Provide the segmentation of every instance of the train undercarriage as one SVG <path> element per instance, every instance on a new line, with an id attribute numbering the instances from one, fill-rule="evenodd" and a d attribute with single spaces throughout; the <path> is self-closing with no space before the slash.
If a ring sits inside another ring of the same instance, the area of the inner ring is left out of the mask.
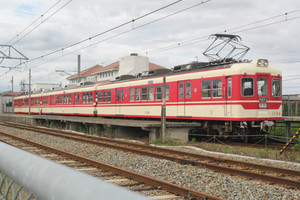
<path id="1" fill-rule="evenodd" d="M 199 135 L 214 136 L 221 138 L 230 140 L 235 139 L 241 139 L 247 142 L 250 138 L 253 139 L 261 138 L 262 135 L 269 134 L 269 127 L 273 126 L 275 122 L 269 121 L 225 121 L 227 122 L 221 121 L 203 121 L 203 124 L 197 132 Z"/>

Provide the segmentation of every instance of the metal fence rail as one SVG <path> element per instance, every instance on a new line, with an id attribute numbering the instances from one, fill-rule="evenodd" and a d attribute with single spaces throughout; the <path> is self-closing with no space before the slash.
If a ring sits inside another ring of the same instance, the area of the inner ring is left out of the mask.
<path id="1" fill-rule="evenodd" d="M 136 193 L 126 190 L 122 188 L 105 182 L 86 174 L 81 173 L 72 169 L 21 150 L 1 142 L 0 143 L 0 174 L 1 188 L 0 199 L 25 199 L 60 200 L 105 199 L 147 199 L 147 198 Z M 26 191 L 22 189 L 26 187 Z"/>

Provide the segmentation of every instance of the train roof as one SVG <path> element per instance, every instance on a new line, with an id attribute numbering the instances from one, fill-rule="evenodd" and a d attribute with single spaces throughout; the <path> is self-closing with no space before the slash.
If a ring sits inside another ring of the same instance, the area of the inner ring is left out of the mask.
<path id="1" fill-rule="evenodd" d="M 42 91 L 32 94 L 33 98 L 37 94 L 46 93 L 51 95 L 52 92 L 62 92 L 68 90 L 78 90 L 76 89 L 84 90 L 88 90 L 96 86 L 101 86 L 114 85 L 114 83 L 128 83 L 128 81 L 143 80 L 147 81 L 150 78 L 155 78 L 165 76 L 170 78 L 175 75 L 183 75 L 183 76 L 187 73 L 210 71 L 213 71 L 211 75 L 216 75 L 215 70 L 220 69 L 228 69 L 228 68 L 232 69 L 225 74 L 231 74 L 246 73 L 251 74 L 255 74 L 259 70 L 261 74 L 263 71 L 270 73 L 271 70 L 274 75 L 281 75 L 281 71 L 275 68 L 266 66 L 262 66 L 259 68 L 253 67 L 253 65 L 258 65 L 257 63 L 262 61 L 269 62 L 265 59 L 261 59 L 253 61 L 245 60 L 241 61 L 237 61 L 232 59 L 228 59 L 224 60 L 211 62 L 194 62 L 186 64 L 178 65 L 171 69 L 162 69 L 146 71 L 142 73 L 137 74 L 136 76 L 128 75 L 122 76 L 110 81 L 106 83 L 98 84 L 92 82 L 82 83 L 75 85 L 74 84 L 69 86 L 53 88 L 52 90 L 48 91 Z"/>

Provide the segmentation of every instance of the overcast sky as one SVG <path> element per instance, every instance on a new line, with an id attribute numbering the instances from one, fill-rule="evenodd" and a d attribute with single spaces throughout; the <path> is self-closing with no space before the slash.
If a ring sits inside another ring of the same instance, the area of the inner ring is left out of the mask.
<path id="1" fill-rule="evenodd" d="M 208 36 L 215 33 L 227 33 L 240 35 L 244 44 L 251 48 L 244 58 L 251 59 L 267 58 L 271 65 L 278 67 L 283 73 L 283 94 L 300 94 L 300 1 L 292 0 L 202 0 L 185 0 L 142 18 L 139 17 L 170 4 L 176 0 L 83 0 L 9 0 L 0 0 L 1 4 L 0 11 L 0 45 L 10 44 L 24 55 L 29 58 L 29 62 L 21 65 L 19 60 L 3 60 L 0 66 L 11 67 L 18 66 L 16 70 L 0 67 L 0 92 L 11 90 L 11 80 L 13 75 L 15 91 L 19 90 L 19 83 L 23 79 L 28 83 L 28 70 L 32 68 L 32 83 L 68 83 L 65 79 L 68 75 L 63 75 L 55 72 L 55 70 L 64 70 L 69 73 L 74 73 L 77 67 L 77 55 L 81 54 L 81 65 L 83 69 L 99 64 L 104 66 L 116 61 L 121 57 L 134 53 L 149 56 L 149 61 L 169 68 L 196 60 L 207 61 L 202 53 L 207 48 L 211 41 Z M 121 27 L 95 37 L 94 36 L 128 22 L 136 18 L 136 20 Z M 86 39 L 87 41 L 63 50 L 61 49 Z M 7 53 L 6 49 L 0 49 Z M 12 56 L 21 56 L 16 54 Z"/>

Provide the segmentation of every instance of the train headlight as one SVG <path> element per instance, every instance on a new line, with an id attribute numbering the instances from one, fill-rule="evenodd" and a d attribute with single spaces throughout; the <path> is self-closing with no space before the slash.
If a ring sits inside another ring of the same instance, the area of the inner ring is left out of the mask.
<path id="1" fill-rule="evenodd" d="M 259 59 L 257 62 L 257 66 L 262 67 L 268 67 L 269 65 L 268 60 L 266 59 Z"/>

